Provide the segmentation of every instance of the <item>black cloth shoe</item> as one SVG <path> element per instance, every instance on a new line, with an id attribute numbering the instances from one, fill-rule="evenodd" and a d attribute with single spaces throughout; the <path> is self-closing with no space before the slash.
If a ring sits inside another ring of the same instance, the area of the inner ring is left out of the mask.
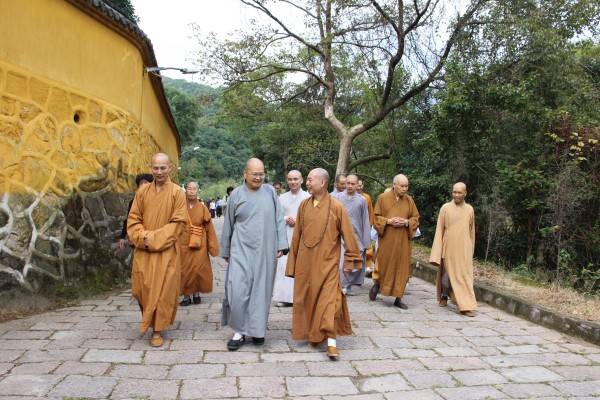
<path id="1" fill-rule="evenodd" d="M 193 299 L 193 303 L 196 304 L 200 304 L 201 302 L 201 297 L 199 296 L 194 296 Z"/>
<path id="2" fill-rule="evenodd" d="M 178 304 L 183 307 L 188 306 L 192 304 L 192 300 L 191 298 L 187 298 L 183 300 Z"/>
<path id="3" fill-rule="evenodd" d="M 231 339 L 227 344 L 227 347 L 229 351 L 235 351 L 239 349 L 245 342 L 245 337 L 243 334 L 242 337 L 240 339 L 236 340 Z"/>
<path id="4" fill-rule="evenodd" d="M 372 302 L 373 301 L 375 300 L 380 289 L 380 285 L 376 283 L 375 283 L 372 287 L 369 292 L 369 298 Z"/>
<path id="5" fill-rule="evenodd" d="M 409 308 L 403 303 L 402 302 L 400 297 L 397 297 L 394 303 L 394 306 L 405 310 Z"/>
<path id="6" fill-rule="evenodd" d="M 259 338 L 253 337 L 253 344 L 256 345 L 260 345 L 264 344 L 265 340 L 264 337 Z"/>

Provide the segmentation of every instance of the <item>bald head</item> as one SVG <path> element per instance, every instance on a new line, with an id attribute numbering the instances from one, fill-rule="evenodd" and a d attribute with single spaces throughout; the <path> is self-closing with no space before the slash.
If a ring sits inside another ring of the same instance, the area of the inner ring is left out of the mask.
<path id="1" fill-rule="evenodd" d="M 197 201 L 198 196 L 199 192 L 199 184 L 196 182 L 192 181 L 187 184 L 186 191 L 186 196 L 189 202 L 193 202 Z"/>
<path id="2" fill-rule="evenodd" d="M 346 182 L 347 178 L 346 175 L 342 174 L 338 174 L 335 178 L 335 185 L 338 192 L 341 192 L 345 190 L 346 186 Z"/>
<path id="3" fill-rule="evenodd" d="M 297 170 L 292 170 L 288 172 L 287 177 L 287 185 L 289 189 L 292 194 L 296 194 L 300 191 L 303 180 L 301 172 Z"/>
<path id="4" fill-rule="evenodd" d="M 395 195 L 399 198 L 403 198 L 405 194 L 406 194 L 408 190 L 409 184 L 408 178 L 404 175 L 403 174 L 399 174 L 394 177 L 393 182 L 393 188 Z"/>
<path id="5" fill-rule="evenodd" d="M 158 152 L 152 156 L 150 166 L 152 173 L 153 177 L 157 187 L 160 187 L 169 180 L 169 175 L 172 168 L 172 164 L 168 155 L 162 152 Z"/>
<path id="6" fill-rule="evenodd" d="M 250 158 L 246 163 L 244 171 L 244 177 L 246 184 L 251 191 L 254 191 L 260 188 L 264 182 L 265 175 L 263 162 L 257 158 Z"/>
<path id="7" fill-rule="evenodd" d="M 453 200 L 456 205 L 462 205 L 467 194 L 467 189 L 466 185 L 462 182 L 457 182 L 453 187 L 452 194 Z"/>
<path id="8" fill-rule="evenodd" d="M 327 171 L 321 168 L 316 168 L 311 171 L 308 175 L 306 185 L 308 191 L 316 200 L 320 200 L 327 192 L 327 189 L 329 181 L 329 175 Z"/>
<path id="9" fill-rule="evenodd" d="M 251 169 L 262 168 L 263 172 L 264 170 L 264 165 L 262 161 L 260 159 L 256 158 L 249 158 L 251 159 L 247 160 L 244 171 L 247 171 Z"/>
<path id="10" fill-rule="evenodd" d="M 358 177 L 355 174 L 351 174 L 347 176 L 346 183 L 346 189 L 347 194 L 351 196 L 355 194 L 357 190 L 358 181 Z"/>

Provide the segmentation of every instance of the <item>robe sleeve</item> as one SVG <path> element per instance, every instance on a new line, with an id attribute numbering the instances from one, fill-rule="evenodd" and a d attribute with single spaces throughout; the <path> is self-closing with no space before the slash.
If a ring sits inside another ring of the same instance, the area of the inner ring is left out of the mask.
<path id="1" fill-rule="evenodd" d="M 311 201 L 309 197 L 301 202 L 298 208 L 296 223 L 294 229 L 288 255 L 285 273 L 285 276 L 291 277 L 293 278 L 295 274 L 296 259 L 298 252 L 299 244 L 302 233 L 302 225 L 300 222 L 300 218 L 302 218 L 304 213 L 304 209 L 306 206 L 306 202 Z"/>
<path id="2" fill-rule="evenodd" d="M 214 257 L 218 255 L 220 250 L 218 241 L 214 227 L 214 225 L 212 222 L 212 218 L 208 218 L 208 221 L 205 222 L 206 240 L 208 248 L 207 248 L 210 255 Z"/>
<path id="3" fill-rule="evenodd" d="M 429 261 L 432 265 L 439 266 L 441 265 L 443 256 L 443 244 L 445 229 L 445 217 L 446 207 L 442 206 L 439 212 L 437 222 L 436 230 L 433 243 L 431 248 L 431 252 Z"/>
<path id="4" fill-rule="evenodd" d="M 369 249 L 371 245 L 370 230 L 371 224 L 369 218 L 368 201 L 363 197 L 365 201 L 363 202 L 364 206 L 361 207 L 361 219 L 362 219 L 361 223 L 362 231 L 360 232 L 361 236 L 360 244 L 363 248 L 359 250 L 365 250 Z"/>
<path id="5" fill-rule="evenodd" d="M 409 199 L 410 207 L 410 213 L 408 218 L 409 222 L 408 223 L 409 237 L 411 240 L 414 236 L 419 226 L 419 219 L 420 215 L 415 203 L 411 196 Z"/>
<path id="6" fill-rule="evenodd" d="M 171 247 L 178 242 L 179 237 L 184 229 L 186 229 L 189 218 L 186 207 L 185 193 L 178 188 L 174 192 L 173 209 L 169 223 L 158 229 L 148 232 L 147 237 L 149 243 L 148 250 L 152 252 L 161 252 Z M 142 245 L 143 243 L 143 236 L 142 238 Z"/>
<path id="7" fill-rule="evenodd" d="M 151 252 L 161 252 L 177 243 L 181 233 L 186 227 L 188 219 L 184 194 L 179 188 L 172 193 L 174 197 L 170 220 L 165 226 L 155 230 L 146 230 L 142 224 L 143 214 L 140 209 L 140 199 L 137 192 L 128 219 L 128 233 L 131 240 L 138 248 L 145 249 L 144 237 L 147 237 L 148 244 L 147 250 Z"/>
<path id="8" fill-rule="evenodd" d="M 219 249 L 219 257 L 229 257 L 230 255 L 231 241 L 233 233 L 233 228 L 235 221 L 236 204 L 237 194 L 237 190 L 234 190 L 228 199 L 228 202 L 225 213 L 223 227 L 221 235 L 221 239 Z"/>
<path id="9" fill-rule="evenodd" d="M 340 205 L 339 220 L 339 230 L 344 241 L 344 262 L 343 269 L 363 269 L 363 260 L 357 239 L 353 229 L 352 224 L 344 207 Z"/>
<path id="10" fill-rule="evenodd" d="M 138 190 L 135 195 L 127 219 L 127 233 L 129 237 L 129 241 L 137 248 L 145 249 L 144 237 L 149 231 L 144 227 L 142 215 L 143 215 L 142 203 L 143 191 Z"/>
<path id="11" fill-rule="evenodd" d="M 475 220 L 474 211 L 472 207 L 471 206 L 470 221 L 470 235 L 472 246 L 472 255 L 474 255 L 475 247 Z"/>
<path id="12" fill-rule="evenodd" d="M 374 220 L 373 225 L 376 230 L 379 237 L 383 237 L 386 229 L 387 223 L 388 218 L 383 215 L 383 200 L 385 193 L 378 196 L 374 211 Z"/>
<path id="13" fill-rule="evenodd" d="M 277 250 L 280 251 L 288 250 L 289 247 L 284 216 L 281 204 L 279 200 L 276 195 L 275 191 L 273 189 L 272 193 L 273 199 L 275 206 L 275 218 L 277 237 Z"/>

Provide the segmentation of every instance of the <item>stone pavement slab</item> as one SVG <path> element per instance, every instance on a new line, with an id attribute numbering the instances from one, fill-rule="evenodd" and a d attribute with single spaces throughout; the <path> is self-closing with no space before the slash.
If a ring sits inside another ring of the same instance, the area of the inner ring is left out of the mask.
<path id="1" fill-rule="evenodd" d="M 160 349 L 148 346 L 149 333 L 141 337 L 137 334 L 140 318 L 138 306 L 128 291 L 102 299 L 85 300 L 79 305 L 0 324 L 0 400 L 98 398 L 125 399 L 230 399 L 374 400 L 417 399 L 447 400 L 490 399 L 591 399 L 600 397 L 600 347 L 522 319 L 482 303 L 475 318 L 462 317 L 453 305 L 443 309 L 437 306 L 434 286 L 415 277 L 411 279 L 404 299 L 410 308 L 403 311 L 392 306 L 393 299 L 379 296 L 375 302 L 368 299 L 370 281 L 352 290 L 357 294 L 347 297 L 354 335 L 338 338 L 340 360 L 332 363 L 326 355 L 324 346 L 313 350 L 302 341 L 291 341 L 291 308 L 272 307 L 265 345 L 255 347 L 249 342 L 236 352 L 227 352 L 226 345 L 232 334 L 231 329 L 220 327 L 221 303 L 226 266 L 221 259 L 215 258 L 213 264 L 215 278 L 214 293 L 203 295 L 201 304 L 179 309 L 175 323 L 165 334 L 165 343 Z M 218 231 L 223 220 L 214 220 Z"/>

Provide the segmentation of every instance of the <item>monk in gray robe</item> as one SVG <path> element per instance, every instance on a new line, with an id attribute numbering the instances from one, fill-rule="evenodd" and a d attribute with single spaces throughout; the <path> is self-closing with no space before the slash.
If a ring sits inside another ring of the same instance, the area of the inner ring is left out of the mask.
<path id="1" fill-rule="evenodd" d="M 253 158 L 247 161 L 244 173 L 245 184 L 235 189 L 228 200 L 222 233 L 219 254 L 228 264 L 225 286 L 225 294 L 222 307 L 222 326 L 230 326 L 235 332 L 233 338 L 226 344 L 229 350 L 234 351 L 244 344 L 246 335 L 251 336 L 255 345 L 263 344 L 267 323 L 274 282 L 277 258 L 287 252 L 288 246 L 283 213 L 273 186 L 263 184 L 265 176 L 263 163 L 259 159 Z"/>
<path id="2" fill-rule="evenodd" d="M 363 268 L 351 271 L 345 274 L 343 272 L 343 259 L 344 247 L 342 244 L 342 260 L 340 263 L 340 276 L 343 295 L 351 295 L 351 285 L 361 285 L 364 283 L 365 273 L 366 249 L 370 248 L 370 225 L 368 207 L 365 198 L 357 192 L 358 178 L 355 174 L 349 174 L 346 179 L 346 190 L 332 196 L 338 200 L 345 207 L 352 225 L 363 259 Z"/>

